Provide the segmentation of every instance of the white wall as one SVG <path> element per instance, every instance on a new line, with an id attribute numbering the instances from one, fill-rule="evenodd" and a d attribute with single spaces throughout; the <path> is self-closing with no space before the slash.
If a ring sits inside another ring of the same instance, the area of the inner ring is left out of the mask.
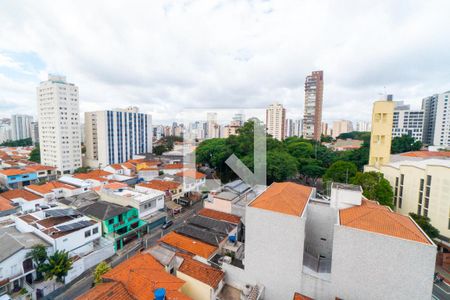
<path id="1" fill-rule="evenodd" d="M 436 246 L 401 239 L 342 226 L 335 225 L 332 266 L 332 280 L 336 296 L 346 300 L 351 299 L 396 299 L 431 299 L 436 251 Z"/>
<path id="2" fill-rule="evenodd" d="M 305 241 L 305 248 L 307 252 L 315 256 L 322 255 L 330 259 L 332 255 L 333 239 L 333 234 L 334 224 L 336 224 L 338 220 L 337 210 L 332 208 L 328 205 L 311 201 L 306 208 L 306 218 Z"/>
<path id="3" fill-rule="evenodd" d="M 291 300 L 295 292 L 299 291 L 301 287 L 301 277 L 303 261 L 303 255 L 305 231 L 305 219 L 300 217 L 278 213 L 248 206 L 246 210 L 246 224 L 245 269 L 249 276 L 266 287 L 265 295 L 265 299 L 287 300 Z"/>

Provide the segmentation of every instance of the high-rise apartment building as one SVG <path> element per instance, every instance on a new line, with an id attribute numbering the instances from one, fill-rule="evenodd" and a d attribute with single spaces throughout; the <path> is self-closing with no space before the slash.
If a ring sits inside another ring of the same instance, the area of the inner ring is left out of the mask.
<path id="1" fill-rule="evenodd" d="M 347 120 L 338 120 L 333 122 L 333 130 L 332 134 L 333 138 L 335 138 L 339 136 L 339 135 L 343 133 L 347 133 L 353 131 L 353 126 L 351 121 Z"/>
<path id="2" fill-rule="evenodd" d="M 422 109 L 424 112 L 424 122 L 423 141 L 425 144 L 439 146 L 450 146 L 450 122 L 449 103 L 450 91 L 440 94 L 435 94 L 422 100 Z"/>
<path id="3" fill-rule="evenodd" d="M 354 129 L 359 132 L 367 132 L 371 130 L 371 126 L 370 122 L 362 121 L 356 121 L 356 125 Z"/>
<path id="4" fill-rule="evenodd" d="M 58 174 L 67 174 L 82 166 L 81 157 L 80 123 L 79 114 L 79 89 L 75 84 L 66 82 L 66 76 L 49 75 L 47 81 L 42 81 L 37 89 L 38 111 L 41 164 L 57 167 Z"/>
<path id="5" fill-rule="evenodd" d="M 278 103 L 270 104 L 266 111 L 266 121 L 267 133 L 271 135 L 274 138 L 280 140 L 280 141 L 284 139 L 285 132 L 284 128 L 285 124 L 285 120 L 286 110 L 282 105 Z"/>
<path id="6" fill-rule="evenodd" d="M 39 126 L 38 122 L 32 122 L 30 125 L 30 132 L 32 140 L 33 145 L 39 143 Z"/>
<path id="7" fill-rule="evenodd" d="M 240 126 L 244 125 L 245 121 L 245 114 L 241 113 L 237 113 L 232 117 L 233 121 L 239 122 Z"/>
<path id="8" fill-rule="evenodd" d="M 207 137 L 208 139 L 215 138 L 219 138 L 220 136 L 220 127 L 218 123 L 217 117 L 217 113 L 212 112 L 208 112 L 207 115 Z"/>
<path id="9" fill-rule="evenodd" d="M 391 143 L 394 106 L 394 102 L 382 100 L 383 101 L 376 101 L 373 106 L 371 138 L 370 143 L 369 165 L 378 168 L 382 165 L 389 163 L 390 159 Z"/>
<path id="10" fill-rule="evenodd" d="M 19 114 L 15 114 L 11 116 L 11 139 L 13 140 L 17 140 L 29 138 L 31 137 L 31 122 L 33 121 L 33 117 L 28 115 Z"/>
<path id="11" fill-rule="evenodd" d="M 129 107 L 125 109 L 116 109 L 103 111 L 89 112 L 85 112 L 86 159 L 88 164 L 93 167 L 104 167 L 111 164 L 122 163 L 134 157 L 134 155 L 148 153 L 152 152 L 152 124 L 151 115 L 140 113 L 138 107 Z"/>
<path id="12" fill-rule="evenodd" d="M 321 132 L 322 113 L 323 95 L 324 82 L 323 79 L 323 71 L 313 71 L 312 74 L 307 76 L 305 82 L 305 105 L 304 109 L 303 130 L 303 137 L 309 139 L 320 140 Z"/>
<path id="13" fill-rule="evenodd" d="M 399 137 L 404 135 L 408 135 L 412 137 L 418 141 L 422 141 L 423 136 L 424 120 L 424 110 L 411 110 L 410 105 L 406 105 L 403 101 L 395 101 L 394 113 L 393 118 L 393 126 L 392 137 Z"/>
<path id="14" fill-rule="evenodd" d="M 3 143 L 7 141 L 11 140 L 11 128 L 9 124 L 3 124 L 5 123 L 1 124 L 0 125 L 0 143 Z"/>

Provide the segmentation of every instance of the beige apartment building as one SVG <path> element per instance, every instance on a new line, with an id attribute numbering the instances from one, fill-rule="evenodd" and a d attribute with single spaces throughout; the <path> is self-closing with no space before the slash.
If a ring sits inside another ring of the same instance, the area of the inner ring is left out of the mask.
<path id="1" fill-rule="evenodd" d="M 390 158 L 392 131 L 393 122 L 394 102 L 386 100 L 388 101 L 376 101 L 373 106 L 372 121 L 372 131 L 370 144 L 369 165 L 378 168 L 382 165 L 389 162 Z"/>
<path id="2" fill-rule="evenodd" d="M 285 122 L 286 110 L 282 105 L 278 103 L 270 104 L 266 111 L 266 119 L 267 133 L 273 136 L 273 138 L 280 140 L 280 141 L 284 139 L 285 129 L 284 130 Z"/>
<path id="3" fill-rule="evenodd" d="M 450 153 L 446 152 L 438 152 L 418 151 L 416 152 L 410 152 L 392 156 L 392 162 L 382 165 L 377 169 L 372 166 L 366 166 L 364 171 L 380 171 L 390 183 L 394 190 L 394 210 L 404 215 L 412 213 L 429 217 L 432 225 L 438 229 L 442 238 L 450 239 Z"/>

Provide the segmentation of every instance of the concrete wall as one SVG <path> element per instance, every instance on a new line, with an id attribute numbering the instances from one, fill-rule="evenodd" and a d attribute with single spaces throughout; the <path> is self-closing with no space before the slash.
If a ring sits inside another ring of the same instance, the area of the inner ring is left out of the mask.
<path id="1" fill-rule="evenodd" d="M 178 270 L 176 273 L 177 277 L 187 282 L 182 286 L 181 291 L 184 294 L 194 299 L 199 300 L 212 300 L 213 293 L 213 289 L 208 285 Z"/>
<path id="2" fill-rule="evenodd" d="M 204 207 L 210 209 L 227 213 L 231 213 L 232 211 L 232 207 L 231 209 L 232 203 L 233 202 L 226 200 L 220 199 L 213 196 L 212 198 L 212 202 L 211 202 L 207 200 L 204 201 Z"/>
<path id="3" fill-rule="evenodd" d="M 332 266 L 332 281 L 334 288 L 334 296 L 347 300 L 354 299 L 419 299 L 431 299 L 436 251 L 436 246 L 401 239 L 342 226 L 335 225 Z"/>
<path id="4" fill-rule="evenodd" d="M 248 206 L 246 210 L 246 235 L 245 258 L 244 265 L 249 277 L 266 287 L 265 294 L 265 299 L 287 300 L 291 300 L 295 292 L 299 291 L 301 287 L 301 279 L 305 231 L 305 219 L 300 217 L 265 210 Z"/>
<path id="5" fill-rule="evenodd" d="M 322 255 L 326 258 L 331 258 L 333 245 L 333 232 L 334 226 L 337 222 L 337 210 L 332 208 L 328 205 L 311 201 L 307 207 L 306 214 L 305 246 L 305 251 L 315 256 Z"/>

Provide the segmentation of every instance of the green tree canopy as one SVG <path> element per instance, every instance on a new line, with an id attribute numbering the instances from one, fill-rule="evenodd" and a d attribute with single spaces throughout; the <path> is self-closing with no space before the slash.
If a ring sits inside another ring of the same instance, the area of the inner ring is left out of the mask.
<path id="1" fill-rule="evenodd" d="M 376 172 L 369 172 L 363 173 L 359 172 L 352 178 L 351 183 L 362 187 L 364 196 L 369 199 L 378 201 L 381 205 L 385 205 L 393 208 L 393 191 L 391 186 L 389 182 L 384 178 L 382 173 Z"/>
<path id="2" fill-rule="evenodd" d="M 391 148 L 391 153 L 394 154 L 407 152 L 412 151 L 417 151 L 421 149 L 423 145 L 421 141 L 417 141 L 412 137 L 408 135 L 404 135 L 400 137 L 396 137 L 392 139 Z"/>
<path id="3" fill-rule="evenodd" d="M 102 276 L 108 272 L 111 268 L 109 264 L 104 261 L 101 261 L 96 267 L 94 271 L 94 283 L 97 284 L 98 284 L 102 282 Z"/>
<path id="4" fill-rule="evenodd" d="M 414 213 L 410 213 L 411 218 L 417 223 L 428 236 L 432 239 L 438 238 L 440 233 L 438 229 L 432 226 L 429 218 L 424 216 L 420 216 Z"/>
<path id="5" fill-rule="evenodd" d="M 162 145 L 157 145 L 153 147 L 153 153 L 157 155 L 161 155 L 165 152 L 169 151 L 168 147 L 166 145 L 160 144 Z"/>
<path id="6" fill-rule="evenodd" d="M 5 142 L 1 144 L 0 145 L 0 146 L 13 147 L 19 147 L 32 146 L 33 144 L 32 139 L 30 138 L 25 138 L 27 139 L 23 139 L 12 141 L 10 140 Z"/>
<path id="7" fill-rule="evenodd" d="M 59 282 L 64 283 L 64 278 L 67 276 L 68 272 L 72 267 L 73 262 L 69 257 L 68 253 L 64 251 L 60 251 L 58 250 L 52 255 L 48 257 L 47 262 L 43 263 L 42 269 L 44 276 L 46 280 L 51 280 L 56 277 L 56 281 Z"/>
<path id="8" fill-rule="evenodd" d="M 36 145 L 34 149 L 32 150 L 30 154 L 29 161 L 34 161 L 32 162 L 40 163 L 40 149 L 39 145 Z"/>
<path id="9" fill-rule="evenodd" d="M 47 259 L 47 252 L 46 247 L 42 244 L 38 244 L 34 246 L 33 246 L 31 251 L 28 253 L 28 257 L 31 258 L 36 268 L 36 275 L 38 279 L 41 279 L 42 277 L 43 266 Z"/>
<path id="10" fill-rule="evenodd" d="M 322 179 L 326 182 L 332 182 L 349 183 L 351 178 L 355 176 L 357 172 L 357 168 L 355 164 L 351 162 L 343 161 L 337 161 L 330 166 L 325 173 Z"/>

